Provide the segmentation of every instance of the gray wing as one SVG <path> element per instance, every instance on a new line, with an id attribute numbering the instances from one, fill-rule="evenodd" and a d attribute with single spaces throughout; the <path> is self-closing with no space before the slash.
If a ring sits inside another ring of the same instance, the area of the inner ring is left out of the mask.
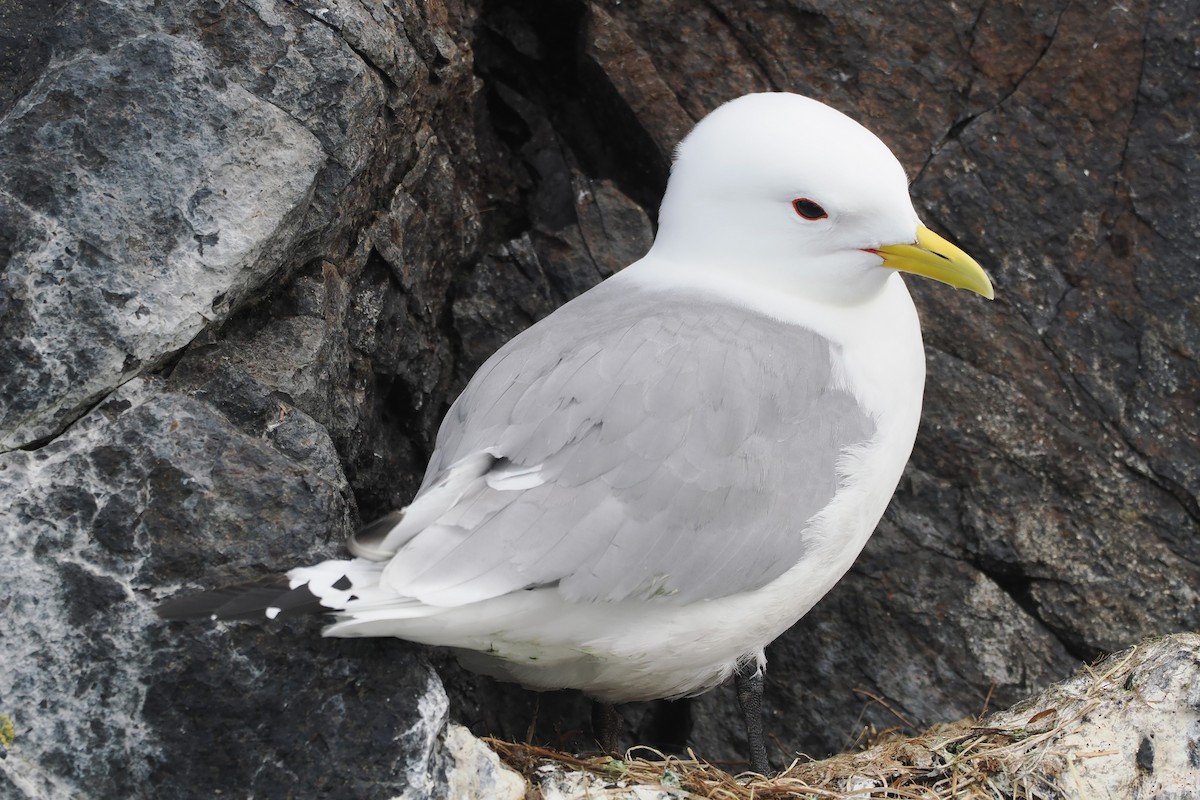
<path id="1" fill-rule="evenodd" d="M 806 523 L 833 497 L 838 481 L 835 465 L 842 451 L 871 437 L 875 425 L 849 393 L 833 385 L 829 342 L 814 333 L 701 297 L 616 287 L 609 281 L 577 299 L 502 347 L 477 373 L 444 420 L 424 484 L 406 513 L 416 521 L 383 575 L 384 583 L 399 593 L 435 605 L 459 605 L 534 586 L 556 584 L 567 599 L 612 601 L 635 597 L 687 602 L 756 589 L 787 571 L 804 554 Z"/>

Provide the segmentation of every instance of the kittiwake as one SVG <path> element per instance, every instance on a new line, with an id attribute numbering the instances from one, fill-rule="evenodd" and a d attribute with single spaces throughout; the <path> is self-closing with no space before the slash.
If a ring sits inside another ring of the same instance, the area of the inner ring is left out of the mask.
<path id="1" fill-rule="evenodd" d="M 900 272 L 921 275 L 992 298 L 991 282 L 975 260 L 921 224 L 910 198 L 905 171 L 886 145 L 859 123 L 818 101 L 790 93 L 761 93 L 732 100 L 705 117 L 678 146 L 660 211 L 658 233 L 648 254 L 509 341 L 479 369 L 446 415 L 420 489 L 409 505 L 360 530 L 349 542 L 350 558 L 290 570 L 287 592 L 262 587 L 182 597 L 159 607 L 164 618 L 269 616 L 313 609 L 333 614 L 327 637 L 389 636 L 453 649 L 468 668 L 539 690 L 575 688 L 602 705 L 696 695 L 735 678 L 746 721 L 752 770 L 768 771 L 760 714 L 765 647 L 804 615 L 846 572 L 876 527 L 910 457 L 920 417 L 925 367 L 918 317 Z M 602 744 L 614 746 L 616 729 L 603 725 Z"/>

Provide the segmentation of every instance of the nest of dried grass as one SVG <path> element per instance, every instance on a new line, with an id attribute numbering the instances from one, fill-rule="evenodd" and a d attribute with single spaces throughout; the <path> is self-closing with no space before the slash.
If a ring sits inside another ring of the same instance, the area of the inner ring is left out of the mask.
<path id="1" fill-rule="evenodd" d="M 1052 777 L 1038 768 L 1038 742 L 1016 732 L 966 726 L 953 735 L 926 735 L 881 745 L 859 753 L 848 753 L 821 761 L 795 761 L 778 776 L 766 777 L 744 773 L 738 777 L 689 753 L 689 758 L 668 756 L 648 748 L 633 748 L 623 760 L 610 757 L 579 758 L 537 746 L 491 741 L 501 758 L 528 778 L 535 787 L 544 775 L 538 768 L 551 764 L 594 774 L 612 788 L 639 785 L 678 789 L 694 796 L 724 800 L 766 800 L 801 797 L 816 800 L 841 800 L 851 798 L 970 798 L 1038 799 L 1058 797 Z"/>
<path id="2" fill-rule="evenodd" d="M 766 777 L 745 773 L 737 777 L 689 752 L 689 758 L 672 757 L 645 747 L 633 748 L 622 760 L 610 757 L 581 758 L 532 745 L 488 740 L 500 757 L 537 787 L 554 769 L 585 772 L 598 777 L 596 788 L 609 789 L 618 798 L 622 787 L 642 786 L 659 787 L 679 795 L 726 800 L 769 800 L 787 798 L 811 798 L 815 800 L 862 800 L 866 798 L 888 798 L 984 800 L 1048 800 L 1061 797 L 1063 777 L 1070 778 L 1080 760 L 1115 755 L 1113 750 L 1082 751 L 1063 742 L 1064 735 L 1100 705 L 1104 691 L 1123 679 L 1135 649 L 1103 665 L 1103 675 L 1086 668 L 1081 691 L 1050 693 L 983 721 L 967 721 L 941 726 L 912 738 L 897 738 L 876 744 L 860 752 L 846 753 L 822 761 L 796 760 L 778 776 Z"/>

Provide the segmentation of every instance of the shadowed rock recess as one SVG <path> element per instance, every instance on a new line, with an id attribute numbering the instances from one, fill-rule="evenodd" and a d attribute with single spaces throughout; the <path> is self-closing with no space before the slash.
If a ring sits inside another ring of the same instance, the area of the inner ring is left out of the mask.
<path id="1" fill-rule="evenodd" d="M 0 713 L 0 796 L 421 798 L 471 790 L 489 797 L 503 777 L 464 731 L 575 746 L 586 704 L 571 692 L 535 695 L 462 672 L 447 656 L 402 642 L 321 640 L 316 620 L 270 625 L 161 624 L 151 610 L 178 591 L 250 580 L 337 553 L 357 523 L 405 503 L 418 484 L 441 416 L 474 369 L 502 342 L 645 251 L 674 143 L 704 112 L 745 91 L 788 89 L 821 98 L 878 131 L 909 168 L 919 212 L 986 264 L 998 289 L 994 304 L 925 281 L 911 284 L 924 321 L 929 367 L 925 414 L 914 457 L 884 522 L 854 569 L 812 613 L 768 650 L 767 722 L 777 761 L 844 750 L 873 730 L 917 728 L 1012 704 L 1092 659 L 1152 635 L 1200 629 L 1200 208 L 1198 3 L 898 3 L 889 4 L 714 0 L 293 1 L 14 0 L 0 10 Z M 686 703 L 629 707 L 626 744 L 690 742 L 700 756 L 737 763 L 745 748 L 731 689 Z"/>

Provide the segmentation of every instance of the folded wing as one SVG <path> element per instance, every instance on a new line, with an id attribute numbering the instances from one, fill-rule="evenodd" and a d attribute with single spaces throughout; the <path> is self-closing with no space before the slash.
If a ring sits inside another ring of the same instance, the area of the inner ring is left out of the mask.
<path id="1" fill-rule="evenodd" d="M 638 598 L 684 603 L 752 590 L 781 575 L 805 553 L 807 524 L 828 502 L 839 485 L 838 462 L 846 450 L 871 438 L 875 425 L 849 392 L 835 385 L 830 344 L 816 333 L 697 296 L 614 289 L 607 283 L 567 305 L 505 346 L 482 367 L 447 415 L 421 491 L 395 524 L 376 528 L 355 552 L 389 560 L 381 584 L 397 594 L 436 606 L 457 606 L 533 587 L 555 585 L 568 601 L 609 601 Z"/>

